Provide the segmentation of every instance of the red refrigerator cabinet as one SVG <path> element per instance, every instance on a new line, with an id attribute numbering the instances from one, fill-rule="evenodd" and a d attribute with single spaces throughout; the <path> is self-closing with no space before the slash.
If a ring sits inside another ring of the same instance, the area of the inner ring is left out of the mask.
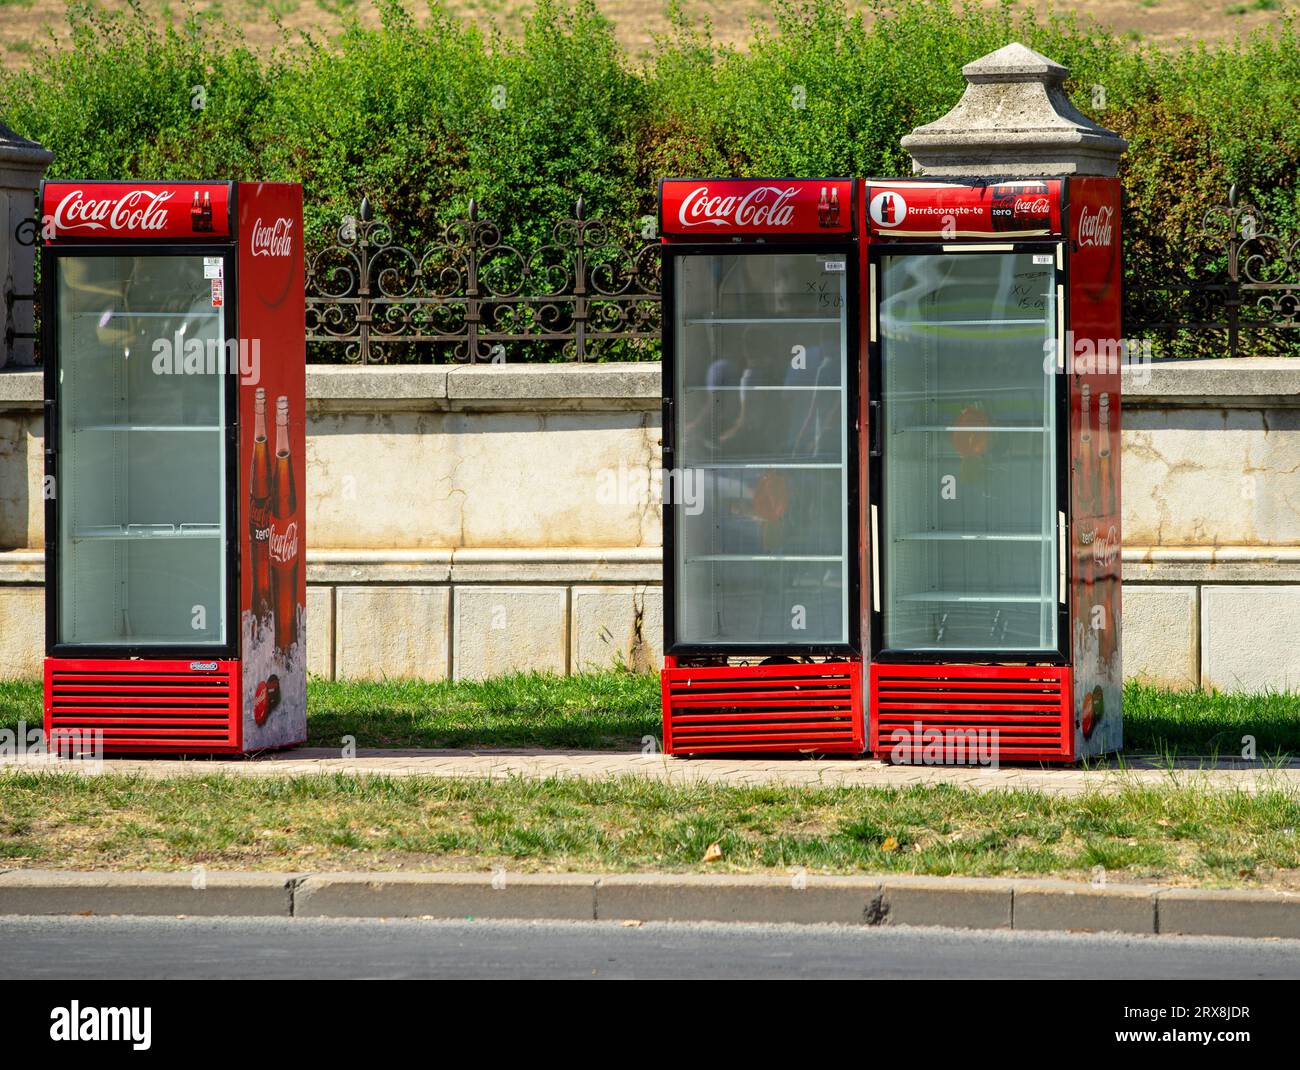
<path id="1" fill-rule="evenodd" d="M 294 744 L 305 739 L 304 399 L 305 347 L 301 187 L 291 184 L 198 182 L 50 182 L 41 191 L 46 501 L 46 656 L 44 668 L 45 729 L 51 748 L 62 751 L 239 753 Z"/>
<path id="2" fill-rule="evenodd" d="M 660 185 L 664 317 L 663 402 L 665 665 L 661 675 L 665 750 L 673 754 L 792 751 L 861 753 L 864 749 L 860 509 L 862 489 L 858 458 L 860 266 L 853 179 L 667 180 Z"/>
<path id="3" fill-rule="evenodd" d="M 870 664 L 868 689 L 869 747 L 878 756 L 900 762 L 1069 761 L 1118 750 L 1122 744 L 1120 632 L 1120 290 L 1119 183 L 1112 178 L 866 180 L 862 192 L 869 416 L 864 432 L 869 488 L 864 525 L 869 549 Z"/>

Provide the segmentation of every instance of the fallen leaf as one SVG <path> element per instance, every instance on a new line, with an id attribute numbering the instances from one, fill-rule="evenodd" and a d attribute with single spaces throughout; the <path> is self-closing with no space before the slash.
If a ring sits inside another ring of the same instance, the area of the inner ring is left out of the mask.
<path id="1" fill-rule="evenodd" d="M 899 846 L 898 840 L 892 836 L 888 836 L 881 845 L 881 850 L 885 852 L 892 852 L 898 850 Z"/>
<path id="2" fill-rule="evenodd" d="M 703 861 L 708 862 L 715 862 L 723 859 L 723 852 L 719 843 L 716 842 L 709 845 L 703 857 Z"/>

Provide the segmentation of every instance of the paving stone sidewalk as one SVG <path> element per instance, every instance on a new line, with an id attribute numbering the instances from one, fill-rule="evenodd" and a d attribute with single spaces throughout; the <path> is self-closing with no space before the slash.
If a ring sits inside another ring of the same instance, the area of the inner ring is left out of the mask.
<path id="1" fill-rule="evenodd" d="M 1126 758 L 1123 768 L 1095 769 L 1026 767 L 974 768 L 895 766 L 871 759 L 683 759 L 637 753 L 537 750 L 434 750 L 360 749 L 353 757 L 342 757 L 337 749 L 302 748 L 246 759 L 193 759 L 110 758 L 96 763 L 63 760 L 40 754 L 0 757 L 0 769 L 18 768 L 101 773 L 139 774 L 159 777 L 217 774 L 272 777 L 329 774 L 488 778 L 522 778 L 642 776 L 677 784 L 714 783 L 734 785 L 891 786 L 946 784 L 977 790 L 1030 790 L 1062 795 L 1078 795 L 1090 791 L 1116 791 L 1126 785 L 1191 786 L 1252 792 L 1270 788 L 1300 793 L 1300 762 L 1274 767 L 1265 764 L 1184 759 L 1174 766 L 1154 758 Z"/>

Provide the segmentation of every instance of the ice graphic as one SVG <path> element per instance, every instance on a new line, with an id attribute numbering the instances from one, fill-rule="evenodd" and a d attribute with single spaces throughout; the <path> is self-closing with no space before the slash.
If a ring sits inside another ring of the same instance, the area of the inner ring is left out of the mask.
<path id="1" fill-rule="evenodd" d="M 246 751 L 282 747 L 302 741 L 306 737 L 305 685 L 305 607 L 296 608 L 296 643 L 282 656 L 275 649 L 271 617 L 256 619 L 251 611 L 243 611 L 241 623 L 243 635 L 242 657 L 243 671 L 243 740 Z M 254 715 L 257 687 L 268 680 L 273 673 L 279 676 L 281 697 L 278 706 L 269 713 L 261 726 L 256 723 Z"/>

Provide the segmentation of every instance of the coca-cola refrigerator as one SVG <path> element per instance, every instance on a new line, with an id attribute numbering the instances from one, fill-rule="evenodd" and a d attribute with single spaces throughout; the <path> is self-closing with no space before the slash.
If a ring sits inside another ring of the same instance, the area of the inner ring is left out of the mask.
<path id="1" fill-rule="evenodd" d="M 1119 414 L 1120 270 L 1117 181 L 1100 178 L 915 180 L 667 181 L 661 195 L 664 265 L 664 456 L 665 666 L 662 676 L 665 751 L 678 754 L 771 751 L 871 753 L 898 762 L 1072 761 L 1120 748 Z"/>
<path id="2" fill-rule="evenodd" d="M 1073 177 L 1001 180 L 867 180 L 863 188 L 869 417 L 864 434 L 869 486 L 865 527 L 870 554 L 869 746 L 877 756 L 908 762 L 1072 761 L 1121 748 L 1119 392 L 1122 355 L 1118 179 Z"/>
<path id="3" fill-rule="evenodd" d="M 306 738 L 304 514 L 304 430 L 305 344 L 301 187 L 275 183 L 50 181 L 41 188 L 42 346 L 45 388 L 46 590 L 45 728 L 51 750 L 66 751 L 241 753 L 296 744 Z"/>
<path id="4" fill-rule="evenodd" d="M 663 468 L 665 665 L 661 676 L 665 751 L 676 754 L 805 750 L 860 753 L 865 745 L 860 597 L 862 472 L 858 454 L 861 278 L 854 181 L 845 178 L 795 180 L 666 180 L 660 190 L 663 267 Z"/>

